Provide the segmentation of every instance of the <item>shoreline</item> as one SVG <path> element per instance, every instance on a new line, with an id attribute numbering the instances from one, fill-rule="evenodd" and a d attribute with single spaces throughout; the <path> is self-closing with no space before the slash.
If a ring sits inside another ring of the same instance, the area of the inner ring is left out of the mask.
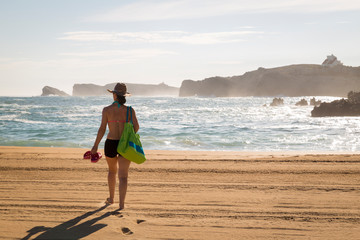
<path id="1" fill-rule="evenodd" d="M 81 159 L 86 149 L 78 148 L 24 147 L 12 147 L 0 146 L 0 238 L 5 239 L 118 239 L 124 237 L 139 239 L 317 239 L 355 239 L 358 235 L 360 223 L 360 154 L 329 153 L 271 152 L 253 152 L 185 151 L 145 150 L 148 160 L 143 165 L 131 164 L 129 174 L 129 185 L 126 200 L 125 210 L 117 212 L 118 199 L 116 194 L 115 204 L 105 207 L 104 200 L 108 197 L 107 176 L 107 164 L 104 156 L 96 163 Z"/>
<path id="2" fill-rule="evenodd" d="M 285 150 L 263 151 L 244 151 L 222 150 L 190 150 L 192 151 L 186 150 L 161 150 L 147 149 L 149 150 L 144 149 L 145 154 L 153 154 L 157 152 L 162 153 L 174 153 L 178 154 L 182 153 L 193 154 L 195 155 L 212 153 L 216 155 L 222 153 L 226 155 L 234 155 L 238 156 L 245 155 L 245 156 L 253 154 L 259 156 L 273 155 L 277 156 L 282 155 L 282 156 L 301 155 L 360 155 L 360 151 L 329 151 L 317 150 L 309 151 Z M 61 150 L 75 152 L 82 151 L 86 152 L 92 148 L 83 148 L 75 147 L 77 148 L 65 147 L 49 147 L 27 146 L 0 146 L 0 151 L 16 150 L 27 149 L 27 151 L 44 150 L 53 149 L 53 151 L 59 151 Z M 98 151 L 101 152 L 104 156 L 103 152 L 104 152 L 103 148 L 99 148 Z"/>

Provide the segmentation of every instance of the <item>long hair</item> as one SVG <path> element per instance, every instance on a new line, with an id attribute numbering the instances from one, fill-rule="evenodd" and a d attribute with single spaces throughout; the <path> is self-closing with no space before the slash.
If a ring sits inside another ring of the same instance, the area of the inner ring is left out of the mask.
<path id="1" fill-rule="evenodd" d="M 126 103 L 126 99 L 125 96 L 119 95 L 116 94 L 117 101 L 121 104 L 122 104 L 122 105 Z"/>

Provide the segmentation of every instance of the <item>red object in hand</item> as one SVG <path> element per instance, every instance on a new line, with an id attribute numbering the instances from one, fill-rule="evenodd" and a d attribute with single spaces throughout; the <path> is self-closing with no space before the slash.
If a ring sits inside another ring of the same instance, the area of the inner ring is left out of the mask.
<path id="1" fill-rule="evenodd" d="M 100 158 L 101 160 L 102 154 L 100 152 L 94 153 L 96 154 L 91 154 L 91 151 L 87 151 L 83 156 L 84 159 L 91 159 L 91 162 L 95 163 L 99 161 Z"/>
<path id="2" fill-rule="evenodd" d="M 98 162 L 99 159 L 101 159 L 102 155 L 100 152 L 98 152 L 94 154 L 91 154 L 91 162 L 94 163 Z"/>
<path id="3" fill-rule="evenodd" d="M 91 151 L 87 151 L 83 156 L 83 159 L 91 159 Z"/>

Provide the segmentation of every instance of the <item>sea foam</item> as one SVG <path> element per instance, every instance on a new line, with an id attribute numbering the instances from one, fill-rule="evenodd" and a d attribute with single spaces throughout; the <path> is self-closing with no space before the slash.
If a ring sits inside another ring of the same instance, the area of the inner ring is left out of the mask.
<path id="1" fill-rule="evenodd" d="M 126 103 L 135 109 L 140 125 L 140 134 L 144 149 L 169 150 L 191 150 L 274 151 L 292 150 L 301 151 L 360 151 L 360 132 L 359 117 L 337 117 L 311 118 L 312 106 L 294 106 L 302 97 L 285 97 L 283 106 L 274 107 L 264 106 L 273 100 L 268 97 L 221 98 L 200 98 L 192 97 L 188 98 L 166 97 L 128 97 Z M 112 103 L 111 96 L 96 97 L 0 97 L 0 145 L 91 148 L 100 125 L 102 108 Z M 333 101 L 335 97 L 315 97 L 323 101 Z M 105 135 L 100 147 L 104 146 Z M 304 97 L 308 100 L 313 97 Z"/>

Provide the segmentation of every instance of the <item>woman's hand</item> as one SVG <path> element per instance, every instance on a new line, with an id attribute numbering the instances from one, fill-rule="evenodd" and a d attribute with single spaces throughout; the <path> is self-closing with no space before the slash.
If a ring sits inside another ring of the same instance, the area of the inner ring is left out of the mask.
<path id="1" fill-rule="evenodd" d="M 98 149 L 98 146 L 93 146 L 91 150 L 91 154 L 96 154 Z"/>

